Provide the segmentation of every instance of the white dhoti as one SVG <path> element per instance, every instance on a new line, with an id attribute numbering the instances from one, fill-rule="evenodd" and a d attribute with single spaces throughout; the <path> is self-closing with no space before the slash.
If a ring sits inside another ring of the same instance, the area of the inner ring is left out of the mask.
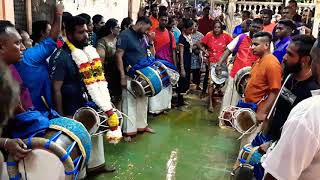
<path id="1" fill-rule="evenodd" d="M 93 136 L 91 137 L 92 145 L 92 149 L 90 158 L 88 162 L 87 167 L 89 169 L 98 167 L 102 165 L 104 165 L 105 161 L 104 151 L 103 136 L 102 134 L 97 136 Z"/>
<path id="2" fill-rule="evenodd" d="M 87 176 L 86 175 L 87 168 L 89 172 L 91 168 L 92 169 L 103 166 L 105 164 L 104 147 L 103 140 L 103 136 L 102 134 L 100 135 L 91 137 L 92 144 L 92 148 L 90 158 L 87 164 L 86 168 L 82 169 L 79 174 L 78 177 L 78 179 L 83 179 Z"/>
<path id="3" fill-rule="evenodd" d="M 149 112 L 154 114 L 158 114 L 166 110 L 171 109 L 172 91 L 172 87 L 171 85 L 161 90 L 160 93 L 153 97 L 149 98 L 149 105 L 148 103 L 149 108 Z"/>
<path id="4" fill-rule="evenodd" d="M 135 96 L 130 93 L 132 92 L 130 84 L 132 80 L 127 80 L 127 89 L 123 89 L 122 92 L 122 100 L 123 98 L 122 105 L 122 112 L 127 115 L 130 119 L 126 117 L 124 117 L 123 128 L 123 133 L 127 135 L 134 135 L 139 131 L 144 131 L 144 130 L 148 125 L 147 121 L 148 101 L 148 97 L 144 96 L 140 97 L 133 97 Z"/>
<path id="5" fill-rule="evenodd" d="M 238 102 L 241 98 L 236 90 L 236 88 L 234 84 L 234 78 L 233 78 L 229 76 L 226 89 L 224 93 L 223 100 L 221 106 L 219 115 L 226 107 L 231 106 L 236 106 Z M 224 125 L 224 122 L 220 121 L 219 122 L 220 127 Z"/>
<path id="6" fill-rule="evenodd" d="M 226 89 L 223 97 L 223 101 L 221 107 L 220 112 L 225 108 L 229 106 L 236 106 L 238 102 L 241 98 L 236 90 L 236 88 L 234 84 L 234 78 L 233 78 L 229 76 L 229 77 Z"/>

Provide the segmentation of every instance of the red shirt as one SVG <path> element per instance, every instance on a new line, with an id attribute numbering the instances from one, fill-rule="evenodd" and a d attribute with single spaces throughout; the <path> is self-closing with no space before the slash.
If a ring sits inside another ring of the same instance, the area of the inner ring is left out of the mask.
<path id="1" fill-rule="evenodd" d="M 215 63 L 219 61 L 223 54 L 227 46 L 232 40 L 231 36 L 225 33 L 222 33 L 222 34 L 218 36 L 214 36 L 213 32 L 210 32 L 206 34 L 204 38 L 202 38 L 201 42 L 207 46 L 208 46 L 209 54 L 209 59 L 210 63 Z"/>
<path id="2" fill-rule="evenodd" d="M 202 33 L 204 35 L 205 35 L 209 32 L 213 30 L 213 24 L 214 20 L 209 17 L 210 18 L 201 17 L 203 18 L 200 18 L 198 22 L 199 22 L 199 24 L 198 31 Z"/>
<path id="3" fill-rule="evenodd" d="M 170 49 L 170 40 L 169 33 L 167 29 L 164 30 L 166 31 L 161 31 L 158 29 L 157 29 L 153 32 L 155 33 L 154 40 L 154 45 L 156 53 L 156 57 L 162 59 L 167 60 L 172 63 L 173 63 L 172 53 L 172 49 Z M 170 33 L 172 41 L 172 48 L 175 49 L 176 49 L 176 43 L 173 35 L 170 31 Z"/>
<path id="4" fill-rule="evenodd" d="M 252 49 L 250 48 L 252 41 L 248 34 L 242 41 L 237 52 L 233 66 L 232 71 L 231 69 L 230 75 L 233 79 L 234 78 L 237 72 L 244 67 L 248 66 L 252 66 L 254 62 L 258 59 L 258 57 L 254 55 Z M 233 51 L 235 44 L 238 42 L 239 38 L 241 35 L 240 35 L 232 41 L 228 46 L 228 49 L 232 51 Z M 233 48 L 231 48 L 232 45 L 230 44 L 233 44 Z"/>

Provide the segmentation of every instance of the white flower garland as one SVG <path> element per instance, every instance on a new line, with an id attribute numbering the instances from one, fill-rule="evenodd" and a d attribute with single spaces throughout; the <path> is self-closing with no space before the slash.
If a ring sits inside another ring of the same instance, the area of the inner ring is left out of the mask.
<path id="1" fill-rule="evenodd" d="M 91 80 L 93 79 L 94 80 L 89 82 L 89 83 L 85 81 L 85 84 L 88 92 L 91 98 L 99 108 L 105 112 L 106 112 L 113 109 L 111 102 L 111 100 L 108 88 L 108 84 L 104 77 L 104 75 L 102 71 L 102 75 L 98 76 L 97 74 L 93 73 Z M 71 54 L 74 61 L 77 65 L 79 69 L 80 73 L 82 73 L 80 69 L 84 69 L 83 67 L 85 64 L 87 70 L 86 73 L 91 72 L 93 72 L 95 66 L 99 66 L 99 68 L 102 68 L 102 64 L 100 58 L 100 57 L 95 48 L 91 46 L 87 46 L 82 50 L 77 48 L 71 43 L 67 40 L 66 43 L 70 49 L 71 50 Z"/>

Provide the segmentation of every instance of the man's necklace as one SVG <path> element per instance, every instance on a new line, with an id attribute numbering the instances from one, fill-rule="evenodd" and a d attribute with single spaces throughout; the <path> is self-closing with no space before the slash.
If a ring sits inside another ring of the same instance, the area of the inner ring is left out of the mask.
<path id="1" fill-rule="evenodd" d="M 291 85 L 290 91 L 291 89 L 291 92 L 293 88 L 297 88 L 296 87 L 301 81 L 296 80 L 298 81 L 296 82 L 294 82 L 295 78 L 293 77 L 292 76 Z M 305 73 L 304 77 L 310 76 L 308 75 L 311 74 L 311 69 L 306 73 Z M 306 78 L 307 79 L 310 77 Z"/>

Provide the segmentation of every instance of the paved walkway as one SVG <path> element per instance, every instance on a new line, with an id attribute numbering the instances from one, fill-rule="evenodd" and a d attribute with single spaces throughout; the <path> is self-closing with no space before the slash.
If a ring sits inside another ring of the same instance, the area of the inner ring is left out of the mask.
<path id="1" fill-rule="evenodd" d="M 236 139 L 238 134 L 227 129 L 220 129 L 217 125 L 217 108 L 213 114 L 207 112 L 204 100 L 199 100 L 196 95 L 189 95 L 190 108 L 190 112 L 184 112 L 173 110 L 167 114 L 149 118 L 149 124 L 158 132 L 155 134 L 140 134 L 129 143 L 123 142 L 115 146 L 107 143 L 105 147 L 108 164 L 114 165 L 117 169 L 116 173 L 106 174 L 101 174 L 97 176 L 86 178 L 90 180 L 165 180 L 167 175 L 167 170 L 166 165 L 172 152 L 177 150 L 177 163 L 175 177 L 176 180 L 229 180 L 230 169 L 237 155 L 237 151 L 239 147 L 239 143 Z"/>

